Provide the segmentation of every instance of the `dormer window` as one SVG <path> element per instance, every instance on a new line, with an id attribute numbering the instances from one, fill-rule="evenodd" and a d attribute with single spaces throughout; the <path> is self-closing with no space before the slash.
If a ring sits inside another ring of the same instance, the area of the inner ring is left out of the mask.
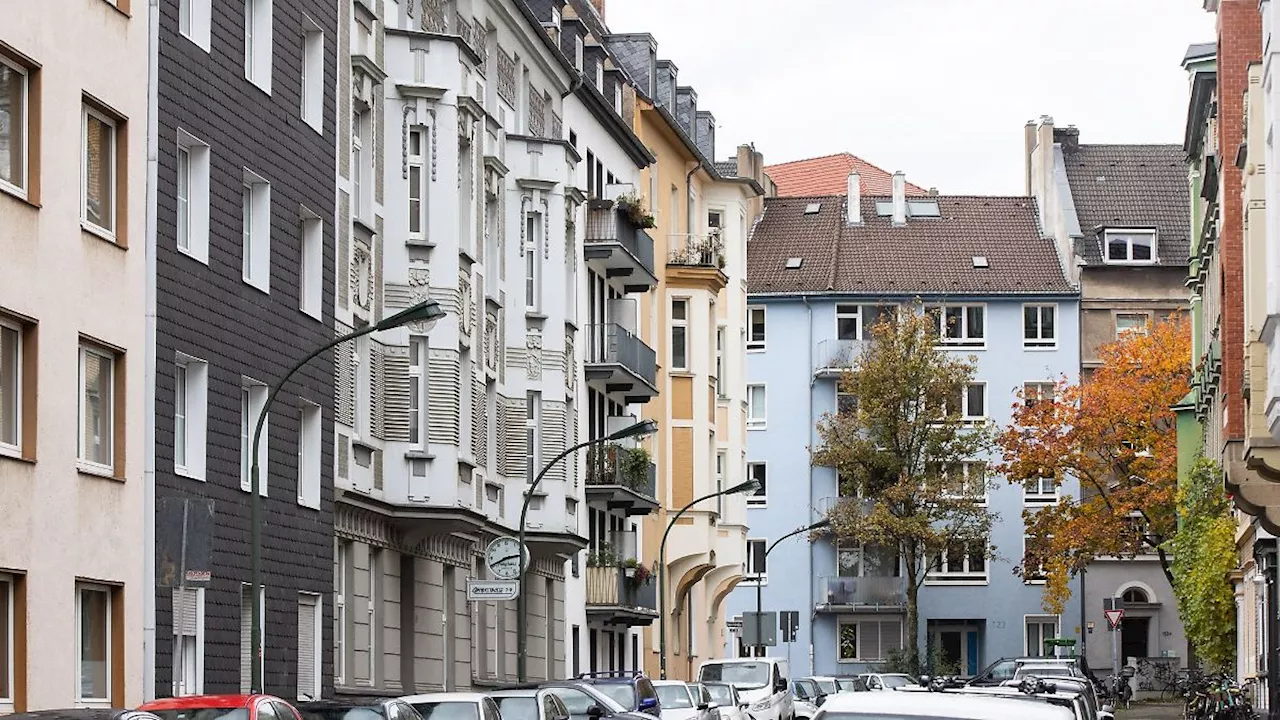
<path id="1" fill-rule="evenodd" d="M 1104 231 L 1105 261 L 1109 264 L 1153 264 L 1156 260 L 1156 250 L 1155 245 L 1156 235 L 1154 230 L 1108 230 Z"/>
<path id="2" fill-rule="evenodd" d="M 595 68 L 595 84 L 597 89 L 602 93 L 604 92 L 604 62 L 602 58 Z"/>

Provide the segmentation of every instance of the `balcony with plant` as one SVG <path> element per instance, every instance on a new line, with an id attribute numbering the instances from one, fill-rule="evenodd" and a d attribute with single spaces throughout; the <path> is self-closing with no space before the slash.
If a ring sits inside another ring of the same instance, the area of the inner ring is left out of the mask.
<path id="1" fill-rule="evenodd" d="M 628 553 L 619 553 L 613 544 L 603 541 L 587 557 L 586 585 L 588 614 L 608 622 L 633 626 L 648 625 L 657 617 L 657 602 L 654 573 L 651 567 Z"/>
<path id="2" fill-rule="evenodd" d="M 645 515 L 656 509 L 656 467 L 646 449 L 640 446 L 630 447 L 615 442 L 587 449 L 586 489 L 588 502 L 593 504 L 600 503 L 611 509 L 625 509 L 629 516 Z"/>

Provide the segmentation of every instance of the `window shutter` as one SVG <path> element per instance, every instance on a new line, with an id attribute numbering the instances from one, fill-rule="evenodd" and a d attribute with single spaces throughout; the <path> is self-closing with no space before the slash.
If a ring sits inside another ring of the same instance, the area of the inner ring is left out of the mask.
<path id="1" fill-rule="evenodd" d="M 316 631 L 317 599 L 313 596 L 300 596 L 298 603 L 298 699 L 318 699 L 318 689 L 316 685 Z"/>
<path id="2" fill-rule="evenodd" d="M 458 357 L 455 352 L 446 355 L 428 357 L 428 424 L 427 432 L 429 442 L 457 445 L 459 441 L 461 372 Z"/>
<path id="3" fill-rule="evenodd" d="M 172 623 L 174 636 L 182 636 L 195 637 L 197 632 L 199 616 L 198 590 L 192 589 L 182 589 L 174 588 L 172 596 L 172 608 L 173 616 Z"/>
<path id="4" fill-rule="evenodd" d="M 473 458 L 482 465 L 488 466 L 488 421 L 486 384 L 483 376 L 477 377 L 473 376 L 469 380 L 464 377 L 464 381 L 470 382 L 472 386 L 472 426 L 471 437 Z"/>
<path id="5" fill-rule="evenodd" d="M 386 440 L 387 392 L 385 359 L 387 347 L 375 341 L 371 343 L 370 356 L 371 360 L 370 381 L 371 410 L 370 419 L 373 437 Z"/>
<path id="6" fill-rule="evenodd" d="M 409 442 L 409 393 L 409 361 L 406 348 L 395 348 L 383 358 L 384 428 L 384 439 L 388 441 Z"/>
<path id="7" fill-rule="evenodd" d="M 240 693 L 247 693 L 251 691 L 252 659 L 252 644 L 251 640 L 252 620 L 251 586 L 242 586 L 241 599 L 240 640 Z"/>
<path id="8" fill-rule="evenodd" d="M 355 349 L 354 343 L 349 342 L 339 345 L 335 350 L 336 360 L 335 364 L 337 373 L 336 384 L 337 405 L 336 422 L 349 427 L 355 427 L 355 400 L 356 382 Z M 347 326 L 339 325 L 336 332 L 343 334 L 351 330 Z"/>

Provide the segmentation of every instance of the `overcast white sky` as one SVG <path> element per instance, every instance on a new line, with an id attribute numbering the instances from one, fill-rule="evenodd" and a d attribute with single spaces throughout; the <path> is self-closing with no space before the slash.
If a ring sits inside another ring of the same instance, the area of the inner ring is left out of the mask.
<path id="1" fill-rule="evenodd" d="M 1214 19 L 1197 0 L 607 0 L 606 19 L 612 32 L 649 32 L 657 39 L 660 57 L 675 62 L 679 83 L 696 89 L 699 109 L 710 110 L 717 119 L 717 154 L 724 159 L 738 143 L 753 142 L 769 163 L 849 151 L 889 171 L 903 170 L 911 181 L 947 194 L 1023 194 L 1023 124 L 1044 113 L 1060 126 L 1077 125 L 1083 142 L 1182 142 L 1188 85 L 1180 64 L 1188 44 L 1214 40 Z"/>

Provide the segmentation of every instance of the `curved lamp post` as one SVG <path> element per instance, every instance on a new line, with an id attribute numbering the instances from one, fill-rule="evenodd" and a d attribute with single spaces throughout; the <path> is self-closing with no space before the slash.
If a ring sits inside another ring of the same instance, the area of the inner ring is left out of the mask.
<path id="1" fill-rule="evenodd" d="M 778 538 L 768 546 L 764 554 L 763 561 L 767 568 L 767 557 L 778 544 L 782 541 L 800 534 L 827 527 L 831 524 L 828 518 L 824 518 L 812 524 L 799 528 Z M 757 577 L 756 586 L 756 636 L 758 640 L 763 640 L 762 628 L 760 624 L 762 620 L 762 585 Z M 762 644 L 755 647 L 763 647 Z"/>
<path id="2" fill-rule="evenodd" d="M 749 480 L 732 487 L 694 499 L 678 511 L 670 520 L 664 532 L 659 548 L 658 569 L 659 624 L 660 679 L 665 680 L 667 676 L 666 632 L 665 547 L 670 532 L 676 522 L 684 513 L 695 505 L 706 500 L 739 492 L 751 493 L 759 489 L 760 483 L 755 480 Z"/>
<path id="3" fill-rule="evenodd" d="M 261 584 L 261 523 L 262 503 L 260 489 L 259 443 L 272 404 L 286 382 L 299 370 L 314 358 L 338 345 L 371 333 L 395 328 L 411 323 L 425 323 L 427 331 L 446 314 L 435 300 L 426 300 L 369 326 L 337 338 L 317 348 L 292 366 L 270 389 L 265 403 L 257 418 L 252 441 L 251 458 L 251 608 L 251 666 L 252 670 L 251 691 L 256 694 L 263 693 L 262 625 L 263 615 Z"/>
<path id="4" fill-rule="evenodd" d="M 607 435 L 589 440 L 573 446 L 560 453 L 545 464 L 525 491 L 518 527 L 518 553 L 520 553 L 520 590 L 517 597 L 517 673 L 519 682 L 527 682 L 527 624 L 524 581 L 527 568 L 524 564 L 525 550 L 525 535 L 527 514 L 534 492 L 547 472 L 561 460 L 582 448 L 629 438 L 646 436 L 656 431 L 657 425 L 654 420 L 643 420 Z"/>

